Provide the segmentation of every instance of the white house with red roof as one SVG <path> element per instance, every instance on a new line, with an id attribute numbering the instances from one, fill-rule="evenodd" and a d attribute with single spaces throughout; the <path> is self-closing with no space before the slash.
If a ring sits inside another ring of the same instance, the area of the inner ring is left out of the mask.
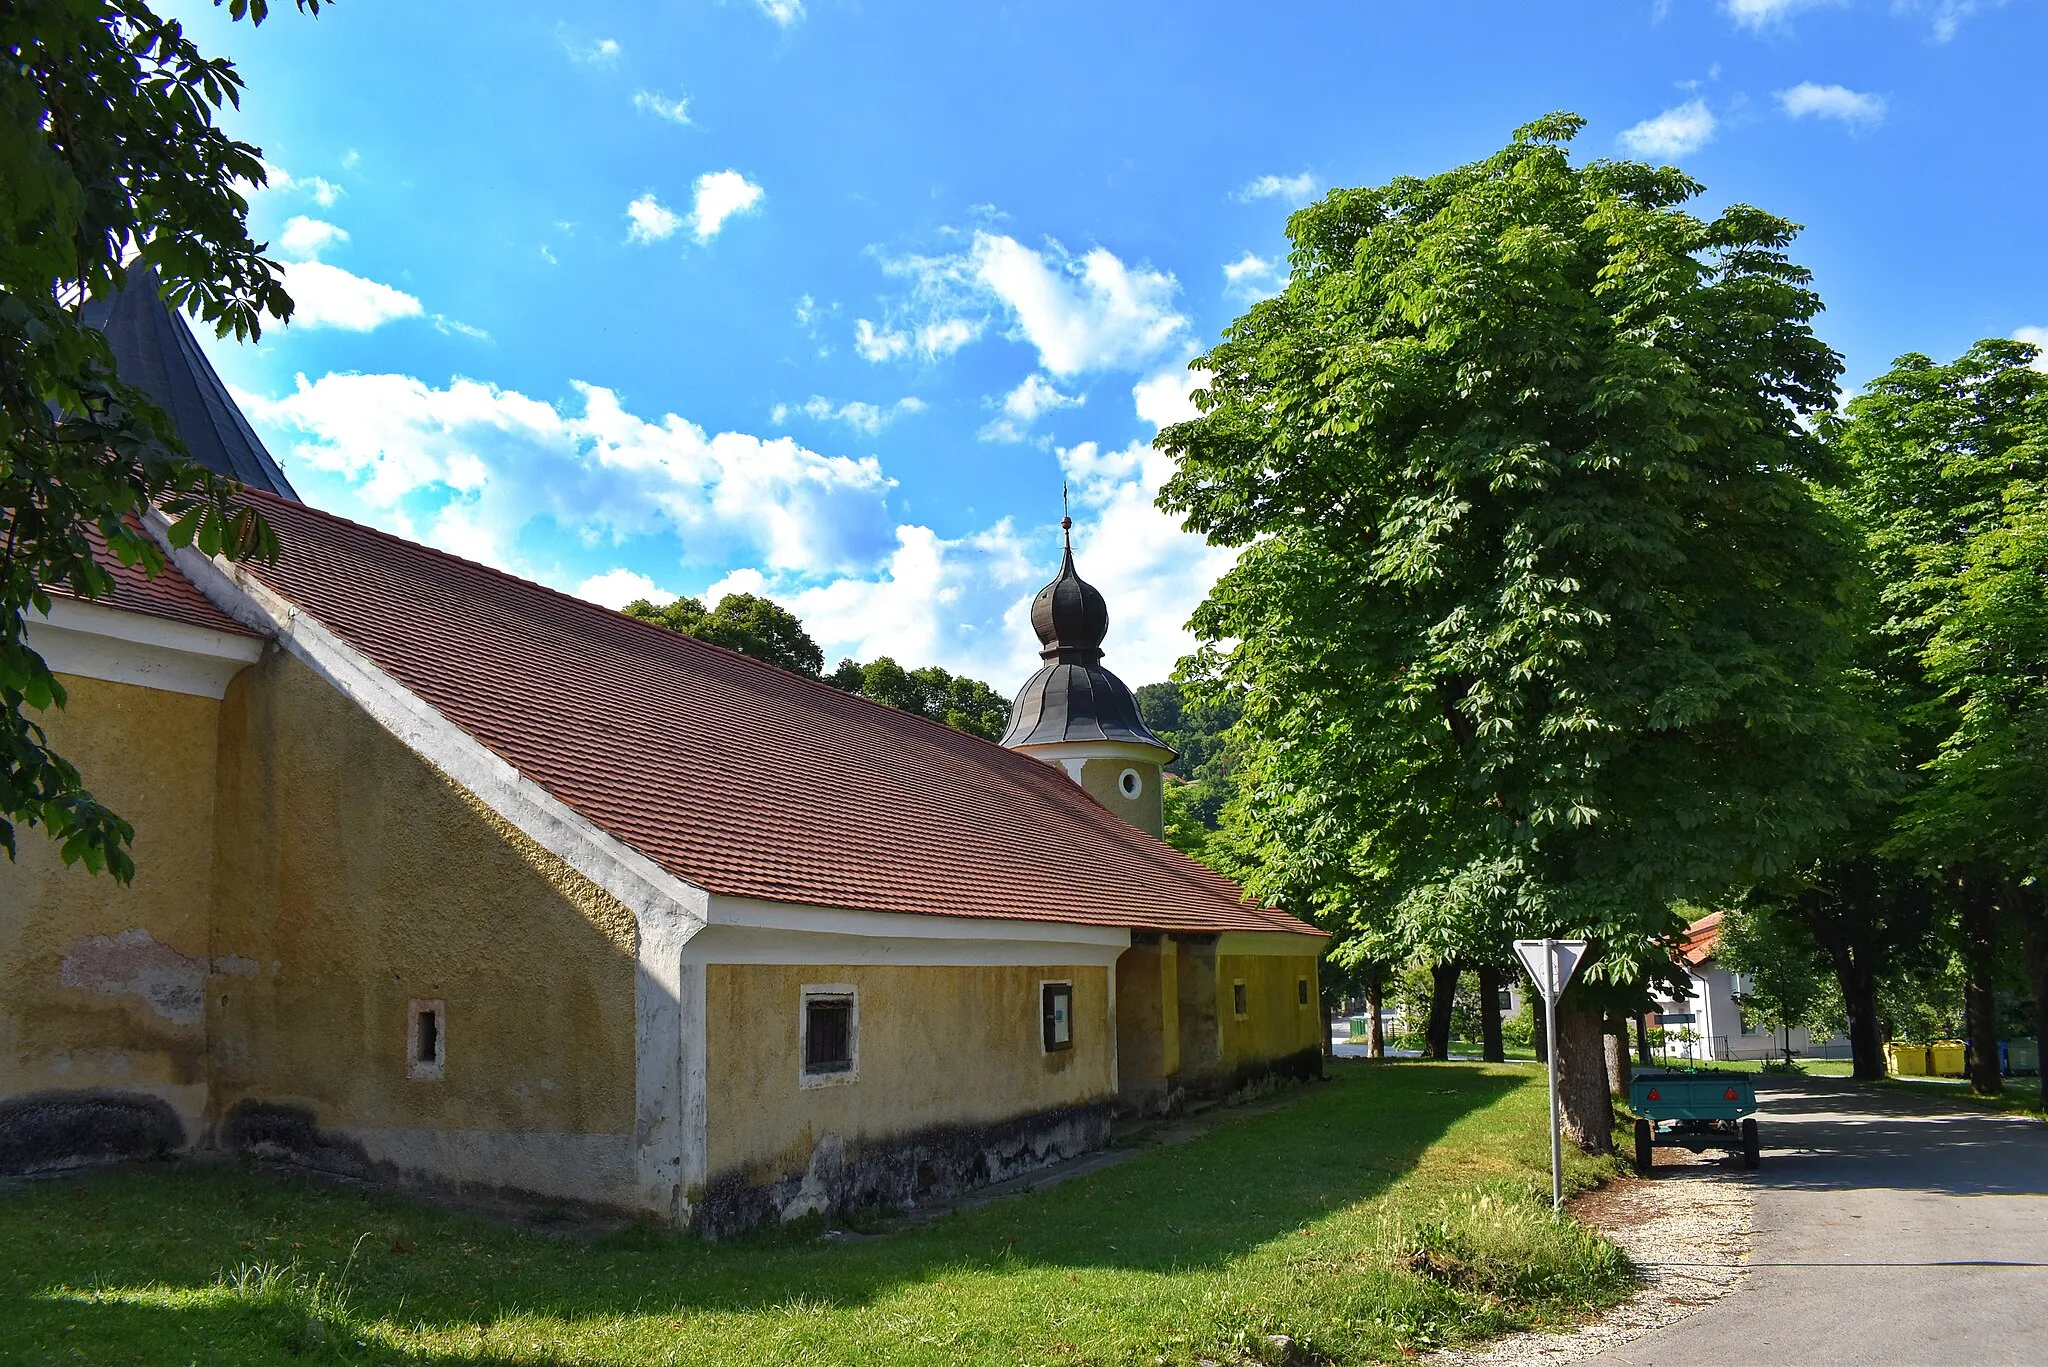
<path id="1" fill-rule="evenodd" d="M 1744 1009 L 1741 999 L 1750 989 L 1745 976 L 1726 967 L 1716 957 L 1723 914 L 1717 910 L 1691 923 L 1675 949 L 1674 958 L 1687 975 L 1688 995 L 1657 1002 L 1656 1011 L 1665 1031 L 1665 1051 L 1676 1058 L 1698 1061 L 1780 1058 L 1788 1047 L 1797 1056 L 1847 1058 L 1849 1045 L 1845 1035 L 1816 1041 L 1804 1027 L 1795 1027 L 1788 1033 L 1767 1028 L 1756 1015 Z"/>
<path id="2" fill-rule="evenodd" d="M 1320 1071 L 1319 935 L 1159 840 L 1160 745 L 1101 658 L 1107 608 L 1067 558 L 1032 613 L 1047 663 L 1021 692 L 1007 749 L 299 503 L 174 318 L 152 297 L 107 322 L 122 365 L 159 386 L 194 456 L 243 480 L 283 547 L 274 564 L 232 564 L 179 548 L 158 579 L 118 570 L 116 592 L 91 604 L 62 598 L 30 634 L 71 695 L 41 720 L 96 794 L 135 825 L 132 885 L 69 868 L 31 831 L 0 875 L 0 1174 L 138 1154 L 224 1149 L 401 1183 L 631 1211 L 716 1232 L 812 1211 L 929 1201 L 1101 1145 L 1113 1114 L 1272 1072 Z"/>

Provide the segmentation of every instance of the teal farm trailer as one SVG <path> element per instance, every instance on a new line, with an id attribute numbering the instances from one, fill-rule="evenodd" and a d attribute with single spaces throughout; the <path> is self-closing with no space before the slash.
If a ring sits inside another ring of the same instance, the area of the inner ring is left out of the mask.
<path id="1" fill-rule="evenodd" d="M 1638 1174 L 1650 1175 L 1654 1146 L 1683 1147 L 1696 1152 L 1713 1148 L 1742 1154 L 1744 1168 L 1755 1169 L 1760 1161 L 1754 1082 L 1746 1075 L 1668 1071 L 1638 1075 L 1630 1084 L 1630 1106 L 1635 1115 L 1635 1163 Z"/>

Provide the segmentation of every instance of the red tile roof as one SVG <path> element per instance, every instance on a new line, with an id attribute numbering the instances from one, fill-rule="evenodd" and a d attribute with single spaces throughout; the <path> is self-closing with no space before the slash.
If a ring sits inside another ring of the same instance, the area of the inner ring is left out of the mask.
<path id="1" fill-rule="evenodd" d="M 1246 903 L 1239 887 L 1107 811 L 1056 768 L 952 729 L 475 564 L 279 498 L 250 494 L 281 539 L 280 560 L 256 574 L 554 797 L 682 879 L 721 894 L 876 911 L 1026 919 L 1182 932 L 1315 931 L 1288 915 Z"/>
<path id="2" fill-rule="evenodd" d="M 112 553 L 95 527 L 86 529 L 96 559 L 113 579 L 113 590 L 91 600 L 82 599 L 66 585 L 47 585 L 46 590 L 56 596 L 181 622 L 213 630 L 247 636 L 257 635 L 218 610 L 174 565 L 167 562 L 161 574 L 152 578 L 139 566 L 124 566 Z"/>
<path id="3" fill-rule="evenodd" d="M 1677 945 L 1677 957 L 1686 967 L 1695 967 L 1713 957 L 1718 944 L 1723 913 L 1716 911 L 1690 924 Z"/>

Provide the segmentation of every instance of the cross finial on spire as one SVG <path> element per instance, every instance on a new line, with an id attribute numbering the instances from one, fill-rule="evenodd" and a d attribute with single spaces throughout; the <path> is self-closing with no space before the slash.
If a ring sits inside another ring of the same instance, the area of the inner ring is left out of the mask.
<path id="1" fill-rule="evenodd" d="M 1066 549 L 1071 550 L 1071 528 L 1073 524 L 1068 509 L 1068 484 L 1063 479 L 1062 490 L 1062 505 L 1063 515 L 1061 521 L 1061 526 Z"/>

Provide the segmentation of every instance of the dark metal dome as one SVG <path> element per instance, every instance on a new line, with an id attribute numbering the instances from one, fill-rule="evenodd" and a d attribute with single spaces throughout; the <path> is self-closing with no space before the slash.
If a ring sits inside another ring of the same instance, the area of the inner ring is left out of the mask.
<path id="1" fill-rule="evenodd" d="M 1069 741 L 1115 741 L 1155 747 L 1168 762 L 1175 753 L 1144 725 L 1133 694 L 1123 682 L 1101 665 L 1101 645 L 1108 628 L 1108 611 L 1101 593 L 1080 578 L 1068 543 L 1058 575 L 1034 597 L 1030 616 L 1046 663 L 1025 682 L 1013 703 L 1008 731 L 1000 743 L 1009 748 Z"/>
<path id="2" fill-rule="evenodd" d="M 1041 659 L 1073 663 L 1102 659 L 1101 645 L 1109 625 L 1106 603 L 1099 591 L 1078 577 L 1070 544 L 1065 549 L 1059 574 L 1034 597 L 1030 613 L 1031 624 L 1041 643 Z"/>
<path id="3" fill-rule="evenodd" d="M 185 323 L 161 298 L 156 272 L 140 265 L 130 269 L 124 289 L 87 303 L 82 321 L 103 333 L 114 355 L 118 378 L 145 391 L 165 411 L 192 459 L 209 469 L 247 485 L 298 502 L 298 496 L 234 402 Z"/>

